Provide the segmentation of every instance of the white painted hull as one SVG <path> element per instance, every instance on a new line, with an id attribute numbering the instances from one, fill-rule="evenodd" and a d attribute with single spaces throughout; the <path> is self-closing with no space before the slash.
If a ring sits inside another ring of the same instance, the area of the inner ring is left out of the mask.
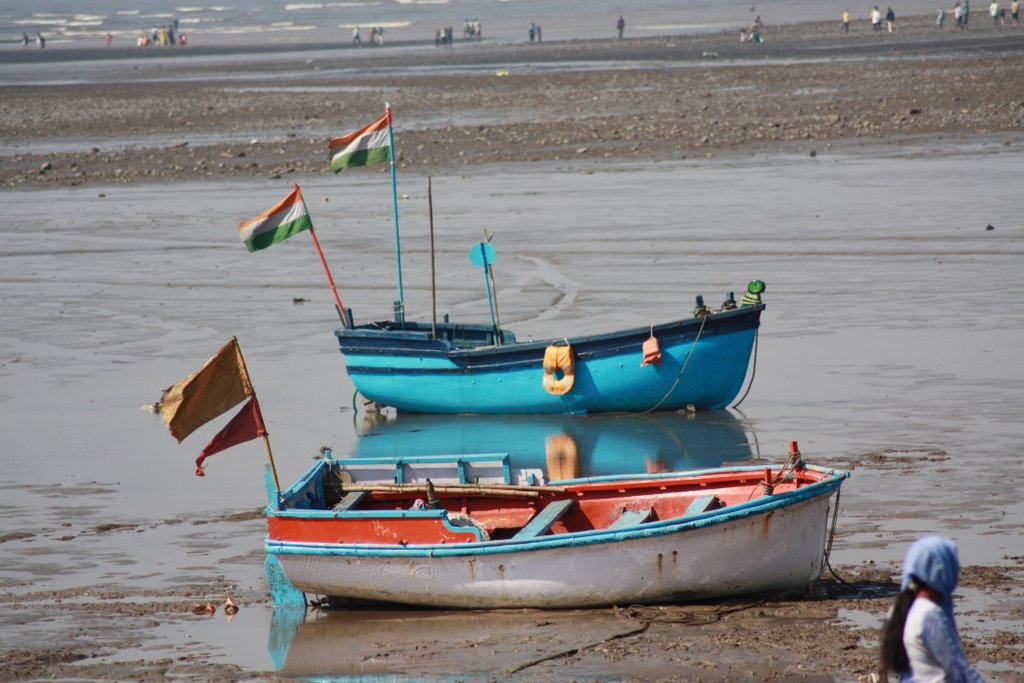
<path id="1" fill-rule="evenodd" d="M 564 545 L 542 540 L 511 546 L 491 543 L 460 546 L 435 546 L 437 555 L 421 548 L 413 554 L 399 548 L 386 553 L 365 546 L 321 546 L 306 553 L 281 547 L 274 552 L 287 579 L 305 594 L 448 608 L 572 608 L 703 599 L 801 588 L 820 576 L 824 558 L 829 494 L 750 515 L 697 522 L 680 522 L 649 533 L 611 534 Z"/>

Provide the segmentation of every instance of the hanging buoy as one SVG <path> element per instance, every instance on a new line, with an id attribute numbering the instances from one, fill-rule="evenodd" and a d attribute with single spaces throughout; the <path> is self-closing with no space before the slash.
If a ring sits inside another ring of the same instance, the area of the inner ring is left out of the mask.
<path id="1" fill-rule="evenodd" d="M 568 393 L 574 385 L 574 363 L 572 350 L 570 346 L 558 346 L 553 344 L 546 348 L 543 364 L 543 388 L 549 393 L 555 395 L 562 395 Z"/>
<path id="2" fill-rule="evenodd" d="M 642 344 L 642 355 L 641 368 L 650 364 L 659 365 L 661 360 L 660 346 L 658 341 L 653 334 Z"/>

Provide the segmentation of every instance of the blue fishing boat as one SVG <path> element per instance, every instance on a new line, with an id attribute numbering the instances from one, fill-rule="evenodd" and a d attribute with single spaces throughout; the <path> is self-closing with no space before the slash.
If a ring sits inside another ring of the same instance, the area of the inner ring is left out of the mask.
<path id="1" fill-rule="evenodd" d="M 692 318 L 595 335 L 520 342 L 513 333 L 494 324 L 460 324 L 445 320 L 436 324 L 398 320 L 343 326 L 335 331 L 348 372 L 358 392 L 368 401 L 402 411 L 443 414 L 475 413 L 480 414 L 571 413 L 667 411 L 683 409 L 712 410 L 724 408 L 734 400 L 744 385 L 764 305 L 760 298 L 765 283 L 754 280 L 739 305 L 730 293 L 719 309 L 706 306 L 699 295 Z"/>

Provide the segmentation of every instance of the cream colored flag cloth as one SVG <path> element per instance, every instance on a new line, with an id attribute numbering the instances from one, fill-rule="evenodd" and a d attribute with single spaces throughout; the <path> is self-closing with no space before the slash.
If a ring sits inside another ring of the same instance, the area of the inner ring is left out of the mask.
<path id="1" fill-rule="evenodd" d="M 196 372 L 164 391 L 159 403 L 159 413 L 179 443 L 199 427 L 229 410 L 253 393 L 236 338 L 226 344 Z"/>

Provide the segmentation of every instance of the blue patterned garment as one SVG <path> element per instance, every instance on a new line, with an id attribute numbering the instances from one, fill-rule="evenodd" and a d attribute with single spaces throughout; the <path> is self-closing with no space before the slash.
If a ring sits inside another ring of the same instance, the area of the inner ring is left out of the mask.
<path id="1" fill-rule="evenodd" d="M 919 596 L 910 608 L 904 628 L 903 640 L 910 662 L 911 670 L 900 678 L 905 683 L 984 683 L 983 679 L 967 661 L 962 651 L 953 612 L 952 595 L 959 578 L 959 564 L 956 547 L 951 541 L 937 536 L 928 536 L 920 539 L 911 546 L 905 559 L 901 587 L 906 588 L 913 579 L 940 593 L 943 599 L 938 605 L 927 598 Z"/>

